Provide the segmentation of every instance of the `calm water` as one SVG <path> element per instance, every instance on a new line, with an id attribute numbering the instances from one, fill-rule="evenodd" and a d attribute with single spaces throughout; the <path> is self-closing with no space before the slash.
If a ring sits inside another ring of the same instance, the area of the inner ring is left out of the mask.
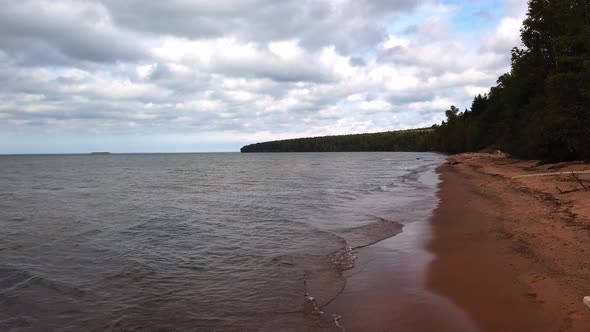
<path id="1" fill-rule="evenodd" d="M 433 169 L 445 158 L 436 154 L 387 153 L 233 154 L 71 155 L 65 156 L 0 156 L 0 331 L 158 330 L 223 331 L 327 330 L 334 327 L 333 318 L 316 310 L 334 299 L 344 286 L 343 270 L 350 267 L 355 257 L 354 249 L 397 234 L 402 226 L 428 216 L 434 206 L 437 179 Z"/>

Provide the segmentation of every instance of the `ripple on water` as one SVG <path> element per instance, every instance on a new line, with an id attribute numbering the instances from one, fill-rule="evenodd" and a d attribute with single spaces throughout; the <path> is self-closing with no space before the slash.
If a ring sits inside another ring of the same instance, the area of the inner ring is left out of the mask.
<path id="1" fill-rule="evenodd" d="M 352 266 L 356 256 L 354 248 L 362 247 L 399 233 L 405 224 L 419 218 L 411 205 L 436 189 L 424 176 L 444 159 L 434 154 L 395 153 L 313 154 L 226 154 L 47 156 L 1 156 L 0 220 L 5 230 L 0 235 L 0 330 L 28 331 L 45 330 L 94 330 L 191 329 L 217 331 L 337 329 L 332 318 L 315 311 L 332 300 L 345 286 L 342 271 Z"/>

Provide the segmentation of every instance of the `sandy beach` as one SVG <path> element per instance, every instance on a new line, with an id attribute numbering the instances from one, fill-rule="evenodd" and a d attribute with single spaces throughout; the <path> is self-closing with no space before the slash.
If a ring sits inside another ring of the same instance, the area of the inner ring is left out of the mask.
<path id="1" fill-rule="evenodd" d="M 534 161 L 513 160 L 503 155 L 477 154 L 464 154 L 450 157 L 448 163 L 440 167 L 442 182 L 439 194 L 441 201 L 432 219 L 433 237 L 427 248 L 436 256 L 428 269 L 427 285 L 433 292 L 451 300 L 466 312 L 483 331 L 590 331 L 590 311 L 582 303 L 583 296 L 590 294 L 590 192 L 585 189 L 590 187 L 589 165 L 580 163 L 540 164 Z"/>
<path id="2" fill-rule="evenodd" d="M 576 163 L 546 164 L 511 159 L 501 154 L 472 154 L 450 156 L 448 162 L 438 168 L 441 179 L 438 195 L 440 202 L 430 219 L 407 225 L 401 234 L 360 250 L 355 267 L 345 272 L 347 282 L 344 291 L 324 309 L 328 314 L 341 315 L 338 322 L 348 331 L 590 331 L 590 310 L 583 305 L 583 297 L 590 294 L 590 195 L 590 175 L 588 164 Z"/>

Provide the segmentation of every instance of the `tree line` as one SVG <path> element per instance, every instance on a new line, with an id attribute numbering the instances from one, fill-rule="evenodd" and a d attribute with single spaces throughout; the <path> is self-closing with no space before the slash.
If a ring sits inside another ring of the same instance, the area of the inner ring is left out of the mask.
<path id="1" fill-rule="evenodd" d="M 253 144 L 242 147 L 241 152 L 344 152 L 367 151 L 428 151 L 432 143 L 426 140 L 433 138 L 429 134 L 433 129 L 428 128 L 424 129 L 418 129 L 373 133 L 300 138 L 266 142 Z"/>
<path id="2" fill-rule="evenodd" d="M 409 130 L 370 134 L 331 136 L 269 142 L 245 146 L 241 152 L 304 151 L 434 151 L 457 153 L 492 148 L 506 151 L 517 157 L 551 161 L 574 160 L 590 160 L 590 0 L 529 0 L 528 11 L 521 30 L 522 48 L 514 47 L 511 52 L 511 71 L 498 78 L 495 86 L 491 87 L 488 93 L 474 97 L 471 108 L 461 111 L 453 105 L 446 112 L 446 121 L 427 129 Z"/>

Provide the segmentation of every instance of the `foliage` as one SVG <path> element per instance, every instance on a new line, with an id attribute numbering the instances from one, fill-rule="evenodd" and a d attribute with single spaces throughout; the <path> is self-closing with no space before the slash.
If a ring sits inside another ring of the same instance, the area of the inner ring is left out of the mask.
<path id="1" fill-rule="evenodd" d="M 431 137 L 430 134 L 433 129 L 416 129 L 412 130 L 384 132 L 378 133 L 316 137 L 302 138 L 267 142 L 248 145 L 242 148 L 240 152 L 341 152 L 364 151 L 427 151 L 432 144 L 426 140 Z"/>
<path id="2" fill-rule="evenodd" d="M 475 151 L 491 145 L 495 145 L 517 156 L 525 158 L 537 158 L 549 161 L 581 159 L 590 160 L 590 0 L 531 0 L 521 33 L 523 48 L 513 48 L 512 54 L 511 72 L 501 76 L 488 94 L 476 96 L 470 110 L 455 115 L 452 107 L 436 135 L 440 135 L 437 149 L 450 152 Z"/>

